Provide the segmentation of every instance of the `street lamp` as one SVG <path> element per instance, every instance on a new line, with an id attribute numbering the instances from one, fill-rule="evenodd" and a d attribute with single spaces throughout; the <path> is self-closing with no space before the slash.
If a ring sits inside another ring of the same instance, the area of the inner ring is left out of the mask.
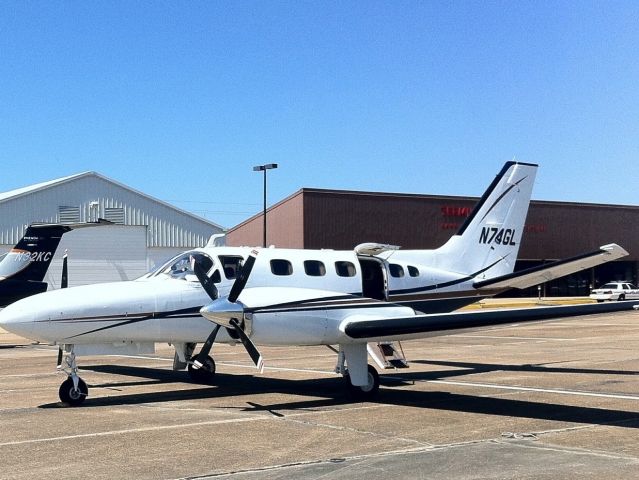
<path id="1" fill-rule="evenodd" d="M 256 166 L 253 167 L 253 171 L 264 171 L 263 180 L 263 247 L 267 247 L 266 232 L 266 218 L 267 196 L 267 170 L 274 169 L 278 168 L 278 164 L 272 163 L 273 164 L 268 164 Z"/>

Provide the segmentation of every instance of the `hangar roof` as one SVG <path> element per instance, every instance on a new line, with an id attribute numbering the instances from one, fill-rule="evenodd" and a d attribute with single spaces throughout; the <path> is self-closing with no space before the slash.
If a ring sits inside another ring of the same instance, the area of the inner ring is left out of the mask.
<path id="1" fill-rule="evenodd" d="M 26 225 L 35 221 L 51 222 L 86 221 L 96 220 L 95 215 L 109 219 L 108 214 L 117 217 L 116 223 L 147 226 L 149 231 L 148 246 L 190 247 L 205 243 L 210 235 L 225 231 L 222 226 L 148 195 L 93 171 L 88 171 L 0 193 L 0 244 L 13 244 L 21 236 Z M 73 220 L 65 219 L 70 215 L 77 217 Z"/>

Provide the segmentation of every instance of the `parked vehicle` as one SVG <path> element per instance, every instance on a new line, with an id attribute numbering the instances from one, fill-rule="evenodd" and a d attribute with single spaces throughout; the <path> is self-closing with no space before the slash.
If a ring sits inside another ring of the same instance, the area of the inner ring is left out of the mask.
<path id="1" fill-rule="evenodd" d="M 619 301 L 624 300 L 630 300 L 639 299 L 639 289 L 633 284 L 626 282 L 610 282 L 598 288 L 591 291 L 590 298 L 595 300 L 598 302 L 617 300 Z"/>

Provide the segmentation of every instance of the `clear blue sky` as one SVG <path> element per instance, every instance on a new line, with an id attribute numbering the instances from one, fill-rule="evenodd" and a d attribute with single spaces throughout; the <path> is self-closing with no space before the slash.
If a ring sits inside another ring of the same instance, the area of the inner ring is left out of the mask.
<path id="1" fill-rule="evenodd" d="M 277 162 L 281 167 L 269 175 L 269 204 L 278 201 L 303 187 L 479 196 L 504 162 L 512 159 L 541 164 L 532 198 L 639 205 L 639 1 L 512 1 L 288 1 L 5 1 L 0 4 L 0 192 L 91 169 L 229 228 L 262 209 L 262 177 L 251 166 Z"/>

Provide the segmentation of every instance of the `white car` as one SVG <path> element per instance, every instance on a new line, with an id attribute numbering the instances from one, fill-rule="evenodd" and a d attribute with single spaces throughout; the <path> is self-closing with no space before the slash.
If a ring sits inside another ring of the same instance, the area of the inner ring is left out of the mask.
<path id="1" fill-rule="evenodd" d="M 628 300 L 639 299 L 639 289 L 631 283 L 623 282 L 610 282 L 600 287 L 591 291 L 590 298 L 595 300 L 598 302 L 602 302 L 608 300 Z"/>

